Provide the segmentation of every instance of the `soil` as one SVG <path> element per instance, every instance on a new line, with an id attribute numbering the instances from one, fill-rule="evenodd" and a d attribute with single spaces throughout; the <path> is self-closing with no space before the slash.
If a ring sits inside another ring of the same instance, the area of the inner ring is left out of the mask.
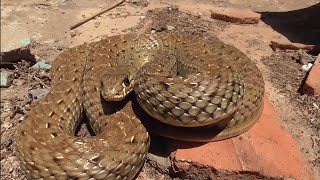
<path id="1" fill-rule="evenodd" d="M 268 3 L 248 0 L 244 2 L 235 0 L 225 1 L 197 1 L 197 7 L 194 0 L 182 1 L 149 1 L 131 0 L 102 15 L 72 31 L 68 30 L 72 24 L 104 7 L 112 1 L 93 0 L 71 1 L 61 0 L 47 1 L 41 0 L 13 1 L 3 0 L 1 4 L 2 17 L 1 22 L 1 52 L 14 41 L 18 42 L 25 37 L 31 37 L 32 41 L 30 50 L 34 57 L 33 62 L 28 59 L 22 59 L 18 63 L 6 62 L 1 63 L 1 71 L 8 71 L 12 76 L 12 85 L 1 89 L 1 179 L 26 179 L 20 168 L 14 153 L 14 135 L 19 124 L 25 118 L 33 104 L 50 90 L 50 75 L 49 70 L 29 68 L 37 61 L 44 59 L 49 63 L 54 60 L 55 56 L 65 49 L 87 42 L 96 41 L 106 36 L 133 32 L 170 31 L 183 31 L 187 33 L 222 41 L 235 46 L 249 56 L 252 60 L 256 62 L 265 79 L 266 87 L 266 94 L 280 117 L 282 126 L 289 131 L 298 144 L 304 158 L 315 176 L 315 180 L 320 178 L 320 96 L 310 96 L 302 94 L 301 88 L 308 73 L 301 70 L 300 57 L 301 51 L 289 51 L 273 52 L 269 46 L 270 40 L 281 40 L 288 41 L 288 37 L 274 30 L 270 21 L 262 21 L 255 25 L 238 25 L 211 19 L 209 12 L 210 6 L 219 7 L 245 7 L 261 11 L 286 11 L 303 8 L 314 4 L 318 1 L 306 0 L 296 2 L 280 1 Z M 179 175 L 173 173 L 169 163 L 170 153 L 162 157 L 158 155 L 156 142 L 162 141 L 157 137 L 152 137 L 151 151 L 146 163 L 137 179 L 179 179 Z M 88 136 L 85 125 L 80 128 L 78 136 Z M 221 178 L 229 179 L 242 176 L 223 174 Z M 315 54 L 309 54 L 312 60 L 316 58 Z M 202 170 L 204 174 L 211 173 L 207 170 Z M 288 20 L 296 18 L 291 16 Z"/>

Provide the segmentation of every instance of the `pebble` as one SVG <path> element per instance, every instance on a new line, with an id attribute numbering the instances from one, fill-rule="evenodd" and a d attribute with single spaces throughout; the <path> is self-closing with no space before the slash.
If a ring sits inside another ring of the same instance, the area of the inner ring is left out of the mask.
<path id="1" fill-rule="evenodd" d="M 300 64 L 304 65 L 308 65 L 306 64 L 311 63 L 315 61 L 309 54 L 304 51 L 300 49 L 298 52 L 299 56 L 299 60 L 298 60 Z"/>
<path id="2" fill-rule="evenodd" d="M 173 26 L 167 25 L 167 29 L 170 31 L 174 30 L 176 28 Z"/>
<path id="3" fill-rule="evenodd" d="M 26 82 L 24 80 L 18 79 L 13 79 L 13 80 L 12 84 L 16 86 L 20 86 L 24 84 Z"/>
<path id="4" fill-rule="evenodd" d="M 26 38 L 21 40 L 20 43 L 22 46 L 27 46 L 31 44 L 31 38 L 29 37 Z"/>
<path id="5" fill-rule="evenodd" d="M 146 16 L 140 16 L 140 20 L 142 20 L 146 18 Z"/>
<path id="6" fill-rule="evenodd" d="M 40 61 L 33 65 L 31 68 L 38 69 L 51 69 L 52 66 L 51 65 L 46 63 L 45 60 L 40 60 Z"/>
<path id="7" fill-rule="evenodd" d="M 100 26 L 100 22 L 95 22 L 94 24 L 95 28 L 98 28 Z"/>
<path id="8" fill-rule="evenodd" d="M 29 92 L 34 100 L 39 100 L 41 99 L 49 93 L 49 90 L 47 89 L 33 89 L 29 91 Z"/>
<path id="9" fill-rule="evenodd" d="M 313 65 L 312 63 L 308 63 L 307 65 L 303 65 L 301 66 L 301 70 L 306 72 L 310 71 L 310 70 Z"/>
<path id="10" fill-rule="evenodd" d="M 12 73 L 5 71 L 1 71 L 0 79 L 1 77 L 0 87 L 9 87 L 11 85 L 12 81 Z"/>
<path id="11" fill-rule="evenodd" d="M 70 32 L 70 36 L 72 37 L 76 36 L 76 32 L 72 30 Z"/>
<path id="12" fill-rule="evenodd" d="M 289 84 L 287 84 L 285 88 L 287 89 L 285 90 L 292 91 L 292 86 Z"/>

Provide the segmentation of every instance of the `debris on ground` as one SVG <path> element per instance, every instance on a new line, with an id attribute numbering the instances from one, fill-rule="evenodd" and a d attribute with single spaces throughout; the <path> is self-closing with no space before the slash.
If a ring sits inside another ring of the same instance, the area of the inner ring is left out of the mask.
<path id="1" fill-rule="evenodd" d="M 279 90 L 280 94 L 287 97 L 291 103 L 296 108 L 295 110 L 301 114 L 303 119 L 320 119 L 320 109 L 316 108 L 313 103 L 320 103 L 320 96 L 309 96 L 305 94 L 302 94 L 303 86 L 308 73 L 300 69 L 300 64 L 292 60 L 297 57 L 298 51 L 288 51 L 286 52 L 274 52 L 271 57 L 266 57 L 262 59 L 262 62 L 273 72 L 267 75 L 267 80 L 270 80 Z M 316 131 L 320 130 L 320 126 L 312 126 Z M 320 141 L 318 145 L 320 150 Z M 287 87 L 290 85 L 290 88 Z"/>
<path id="2" fill-rule="evenodd" d="M 261 15 L 248 9 L 244 9 L 228 8 L 215 8 L 211 10 L 210 9 L 211 14 L 211 18 L 220 20 L 233 23 L 244 24 L 257 24 L 259 21 L 261 17 Z"/>
<path id="3" fill-rule="evenodd" d="M 105 8 L 98 12 L 93 15 L 89 16 L 89 17 L 84 19 L 77 23 L 71 26 L 70 29 L 72 30 L 91 20 L 100 15 L 110 10 L 123 3 L 126 0 L 121 0 L 112 5 Z"/>
<path id="4" fill-rule="evenodd" d="M 40 61 L 33 65 L 31 68 L 38 69 L 51 69 L 52 65 L 48 64 L 47 64 L 45 60 L 40 60 Z"/>
<path id="5" fill-rule="evenodd" d="M 310 95 L 320 95 L 320 54 L 319 54 L 312 67 L 306 81 L 304 86 L 303 88 L 303 92 Z"/>
<path id="6" fill-rule="evenodd" d="M 40 100 L 41 99 L 46 96 L 49 92 L 49 90 L 47 89 L 33 89 L 28 92 L 31 94 L 33 100 L 36 101 Z"/>
<path id="7" fill-rule="evenodd" d="M 301 70 L 302 70 L 306 72 L 310 72 L 308 71 L 312 68 L 313 64 L 311 63 L 307 63 L 309 64 L 303 65 L 301 66 Z"/>
<path id="8" fill-rule="evenodd" d="M 0 77 L 1 79 L 0 83 L 0 87 L 9 87 L 11 85 L 12 81 L 12 73 L 11 73 L 7 71 L 1 71 Z"/>
<path id="9" fill-rule="evenodd" d="M 315 58 L 304 51 L 300 49 L 298 51 L 299 58 L 298 60 L 300 64 L 304 65 L 308 65 L 309 63 L 313 63 L 315 60 Z"/>
<path id="10" fill-rule="evenodd" d="M 315 54 L 319 54 L 320 52 L 320 45 L 307 45 L 299 43 L 283 42 L 272 41 L 271 40 L 270 45 L 274 51 L 279 50 L 304 50 L 308 52 L 314 53 Z"/>

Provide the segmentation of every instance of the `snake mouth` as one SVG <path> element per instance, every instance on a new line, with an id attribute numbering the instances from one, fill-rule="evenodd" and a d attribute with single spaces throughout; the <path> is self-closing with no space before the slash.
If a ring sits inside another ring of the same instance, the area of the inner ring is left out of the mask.
<path id="1" fill-rule="evenodd" d="M 112 95 L 112 97 L 109 96 L 111 95 L 106 95 L 103 91 L 102 94 L 103 98 L 107 101 L 122 101 L 131 91 L 131 90 L 127 92 L 125 92 L 122 94 L 116 94 Z"/>
<path id="2" fill-rule="evenodd" d="M 132 91 L 130 90 L 123 90 L 123 93 L 121 94 L 115 94 L 111 97 L 109 97 L 106 99 L 104 100 L 111 101 L 121 101 Z"/>
<path id="3" fill-rule="evenodd" d="M 123 81 L 116 84 L 112 87 L 108 86 L 102 86 L 102 90 L 101 93 L 103 97 L 106 101 L 120 101 L 122 100 L 133 90 L 134 86 L 134 82 L 128 78 L 124 78 Z"/>

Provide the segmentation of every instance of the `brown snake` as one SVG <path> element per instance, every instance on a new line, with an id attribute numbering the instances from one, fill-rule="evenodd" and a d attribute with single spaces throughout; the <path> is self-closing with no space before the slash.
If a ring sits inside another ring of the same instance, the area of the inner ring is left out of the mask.
<path id="1" fill-rule="evenodd" d="M 16 150 L 22 169 L 26 171 L 27 177 L 32 179 L 131 179 L 135 177 L 144 163 L 150 140 L 147 131 L 138 119 L 121 111 L 114 113 L 108 113 L 106 101 L 121 101 L 133 88 L 140 106 L 150 115 L 171 127 L 181 126 L 189 128 L 198 126 L 213 127 L 219 131 L 213 138 L 209 139 L 198 137 L 195 141 L 214 141 L 228 138 L 241 134 L 250 128 L 257 120 L 261 114 L 263 103 L 264 84 L 262 76 L 257 67 L 245 55 L 235 48 L 219 42 L 213 42 L 189 35 L 160 33 L 156 34 L 130 34 L 109 37 L 100 41 L 82 45 L 66 50 L 56 58 L 52 72 L 52 86 L 50 94 L 33 107 L 28 116 L 19 127 L 16 138 Z M 91 137 L 78 137 L 74 135 L 83 113 L 83 108 L 96 135 Z M 182 138 L 179 139 L 190 141 L 195 140 Z M 173 135 L 160 134 L 169 137 Z"/>

